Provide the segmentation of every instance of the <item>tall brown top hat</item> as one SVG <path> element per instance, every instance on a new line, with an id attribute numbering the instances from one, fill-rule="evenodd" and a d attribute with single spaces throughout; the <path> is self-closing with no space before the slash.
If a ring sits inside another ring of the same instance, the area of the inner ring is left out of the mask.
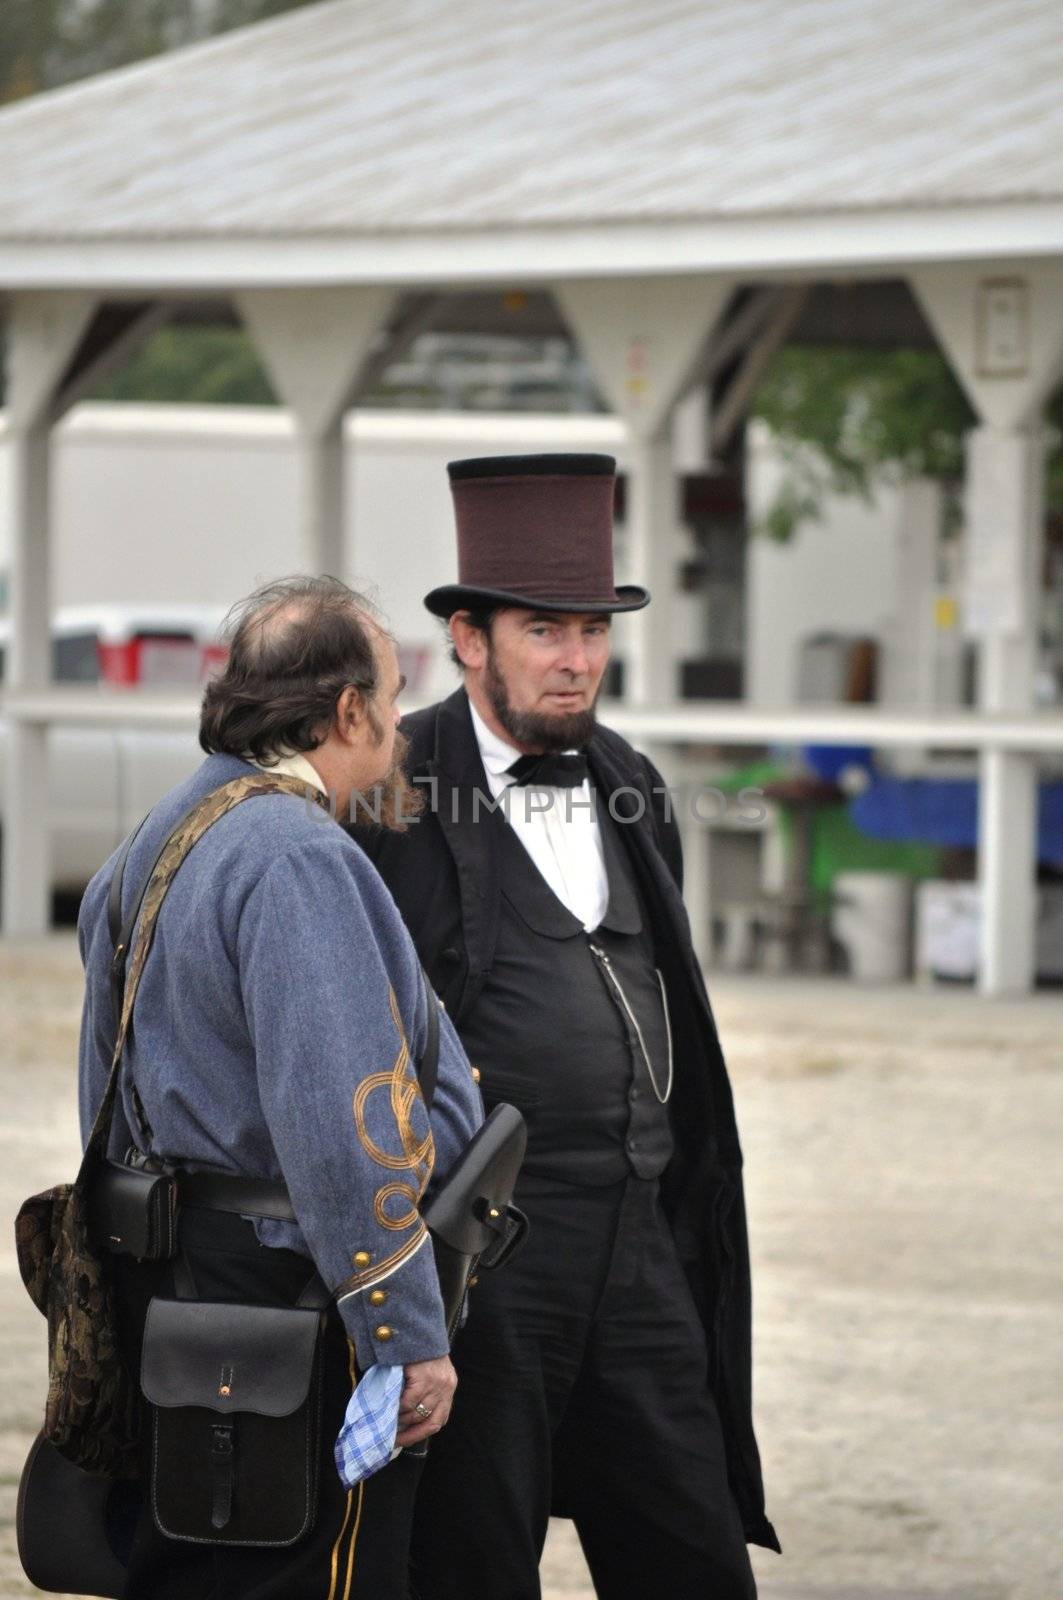
<path id="1" fill-rule="evenodd" d="M 426 608 L 443 619 L 464 608 L 506 605 L 561 612 L 621 612 L 645 607 L 650 597 L 645 589 L 632 585 L 615 587 L 613 572 L 613 510 L 616 462 L 611 456 L 592 454 L 546 454 L 476 458 L 449 463 L 448 470 L 456 511 L 460 582 L 434 589 L 425 598 Z"/>

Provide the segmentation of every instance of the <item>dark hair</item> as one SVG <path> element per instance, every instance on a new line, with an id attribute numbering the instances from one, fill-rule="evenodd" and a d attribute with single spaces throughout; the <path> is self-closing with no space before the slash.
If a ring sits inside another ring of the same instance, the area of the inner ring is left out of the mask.
<path id="1" fill-rule="evenodd" d="M 466 607 L 460 613 L 465 616 L 470 626 L 483 632 L 490 643 L 491 627 L 493 619 L 502 608 L 498 606 L 480 608 Z M 451 662 L 459 671 L 464 671 L 464 666 L 449 633 L 449 619 L 445 619 L 443 625 L 449 640 L 448 654 Z"/>
<path id="2" fill-rule="evenodd" d="M 231 644 L 224 668 L 208 682 L 202 702 L 199 738 L 203 750 L 252 757 L 260 761 L 315 749 L 326 738 L 339 695 L 350 686 L 360 691 L 370 720 L 375 722 L 372 701 L 378 686 L 378 666 L 372 636 L 376 616 L 370 602 L 335 578 L 295 576 L 264 585 L 231 609 L 224 628 Z"/>

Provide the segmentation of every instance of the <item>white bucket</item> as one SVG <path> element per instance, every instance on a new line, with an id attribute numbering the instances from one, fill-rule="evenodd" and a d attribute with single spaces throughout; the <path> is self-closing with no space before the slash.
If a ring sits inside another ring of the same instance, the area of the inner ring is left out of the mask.
<path id="1" fill-rule="evenodd" d="M 851 976 L 862 981 L 887 983 L 900 981 L 908 975 L 910 958 L 911 881 L 903 875 L 887 872 L 855 871 L 837 875 L 833 887 L 832 932 L 845 953 Z"/>

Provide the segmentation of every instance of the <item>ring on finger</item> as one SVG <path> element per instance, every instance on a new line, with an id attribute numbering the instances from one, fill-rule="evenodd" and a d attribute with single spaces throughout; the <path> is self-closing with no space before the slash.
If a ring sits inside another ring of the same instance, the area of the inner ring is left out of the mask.
<path id="1" fill-rule="evenodd" d="M 432 1409 L 421 1402 L 417 1402 L 413 1408 L 417 1415 L 423 1420 L 427 1420 L 432 1414 Z"/>

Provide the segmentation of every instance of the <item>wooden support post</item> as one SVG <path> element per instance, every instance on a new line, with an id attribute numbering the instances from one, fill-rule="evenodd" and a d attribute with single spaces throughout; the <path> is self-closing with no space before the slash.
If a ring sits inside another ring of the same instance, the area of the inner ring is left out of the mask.
<path id="1" fill-rule="evenodd" d="M 50 424 L 41 421 L 31 426 L 8 429 L 12 541 L 10 581 L 10 636 L 6 680 L 9 687 L 46 687 L 51 675 L 49 613 L 49 532 Z M 50 918 L 50 866 L 46 727 L 12 720 L 7 735 L 6 800 L 3 831 L 2 909 L 5 935 L 39 935 L 46 931 Z"/>
<path id="2" fill-rule="evenodd" d="M 980 642 L 979 704 L 987 713 L 1032 711 L 1039 632 L 1044 509 L 1044 444 L 1040 426 L 1044 404 L 1063 372 L 1063 263 L 1025 262 L 1001 275 L 973 262 L 913 268 L 910 278 L 947 355 L 984 423 L 969 438 L 966 481 L 966 590 L 964 606 L 966 630 Z M 979 874 L 982 891 L 982 961 L 979 984 L 987 996 L 1021 992 L 1034 986 L 1037 900 L 1037 764 L 1027 755 L 989 749 L 980 757 Z"/>
<path id="3" fill-rule="evenodd" d="M 297 560 L 301 569 L 313 573 L 327 572 L 341 578 L 349 574 L 352 564 L 346 536 L 345 463 L 342 436 L 343 412 L 354 398 L 374 338 L 380 331 L 392 299 L 391 292 L 371 285 L 338 288 L 247 290 L 238 297 L 238 305 L 281 402 L 291 410 L 295 423 L 299 466 Z"/>
<path id="4" fill-rule="evenodd" d="M 979 767 L 979 875 L 982 899 L 982 958 L 979 976 L 980 992 L 992 996 L 1022 993 L 1031 988 L 1035 977 L 1037 898 L 1035 870 L 1037 813 L 1037 758 L 990 749 L 981 753 Z"/>
<path id="5" fill-rule="evenodd" d="M 649 440 L 634 438 L 628 450 L 626 580 L 645 584 L 652 596 L 650 607 L 628 619 L 624 697 L 631 704 L 667 704 L 678 696 L 677 669 L 673 639 L 672 592 L 675 581 L 677 534 L 677 482 L 672 463 L 671 441 L 668 437 Z"/>
<path id="6" fill-rule="evenodd" d="M 87 295 L 32 293 L 13 297 L 8 328 L 8 428 L 11 544 L 9 598 L 10 631 L 4 685 L 11 690 L 46 689 L 52 676 L 50 624 L 50 442 L 55 394 L 91 317 L 93 303 Z M 41 935 L 50 921 L 50 881 L 47 746 L 45 726 L 12 721 L 9 731 L 2 855 L 2 916 L 5 935 Z"/>
<path id="7" fill-rule="evenodd" d="M 628 544 L 624 581 L 646 584 L 652 594 L 651 606 L 618 623 L 617 640 L 626 662 L 624 698 L 634 704 L 669 702 L 678 693 L 674 616 L 678 541 L 677 490 L 668 423 L 674 405 L 706 371 L 706 345 L 734 288 L 731 279 L 693 277 L 632 280 L 571 281 L 556 287 L 559 302 L 607 400 L 629 429 Z"/>
<path id="8" fill-rule="evenodd" d="M 979 693 L 982 710 L 990 712 L 1031 710 L 1039 639 L 1040 591 L 1044 512 L 1044 448 L 1042 434 L 983 427 L 972 433 L 968 445 L 968 611 L 984 606 Z M 1034 757 L 989 749 L 980 758 L 979 827 L 979 875 L 982 892 L 982 960 L 979 982 L 983 994 L 996 995 L 1023 992 L 1033 986 L 1036 970 L 1038 766 Z"/>
<path id="9" fill-rule="evenodd" d="M 338 414 L 323 431 L 313 432 L 300 427 L 296 419 L 296 445 L 298 464 L 297 557 L 299 568 L 310 573 L 326 573 L 342 579 L 349 566 L 346 550 L 343 435 L 342 416 Z"/>

